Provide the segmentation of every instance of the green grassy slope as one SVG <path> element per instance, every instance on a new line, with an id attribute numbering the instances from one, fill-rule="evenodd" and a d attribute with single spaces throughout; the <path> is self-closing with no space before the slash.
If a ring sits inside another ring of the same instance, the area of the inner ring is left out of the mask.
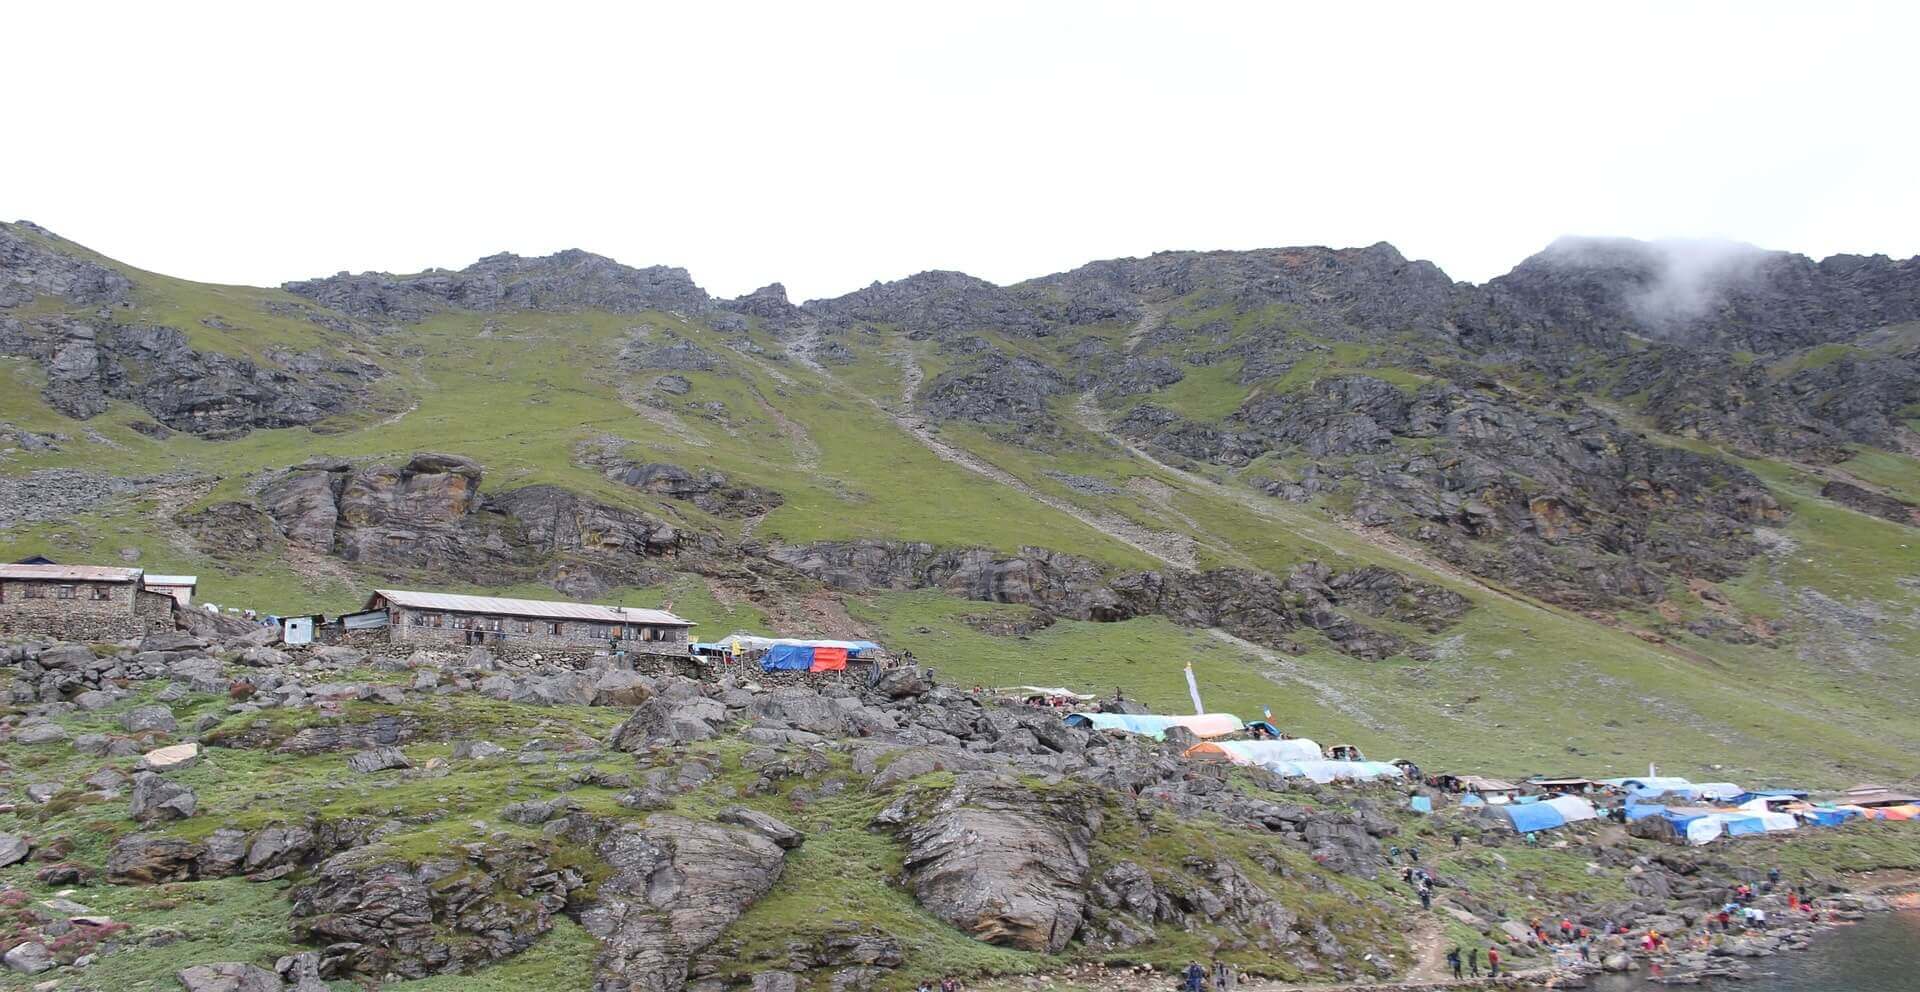
<path id="1" fill-rule="evenodd" d="M 843 335 L 854 361 L 815 372 L 764 331 L 725 334 L 674 314 L 447 313 L 373 337 L 350 339 L 267 311 L 268 306 L 312 304 L 278 290 L 203 286 L 122 268 L 135 282 L 143 315 L 191 330 L 196 346 L 258 356 L 275 346 L 361 349 L 389 370 L 376 408 L 309 429 L 256 431 L 238 440 L 154 439 L 125 426 L 140 414 L 124 404 L 81 424 L 42 404 L 38 369 L 22 359 L 0 360 L 0 422 L 68 437 L 59 451 L 0 453 L 0 474 L 62 468 L 125 475 L 191 472 L 196 480 L 137 498 L 107 501 L 78 517 L 0 530 L 0 559 L 45 552 L 63 560 L 117 561 L 130 548 L 149 570 L 201 574 L 203 599 L 281 613 L 357 606 L 373 577 L 269 557 L 220 561 L 201 552 L 170 522 L 174 513 L 245 495 L 263 476 L 316 455 L 373 460 L 446 450 L 481 462 L 488 491 L 547 482 L 727 535 L 741 525 L 626 489 L 575 463 L 575 446 L 607 437 L 632 457 L 712 470 L 782 493 L 786 502 L 757 525 L 756 538 L 796 543 L 872 536 L 1013 551 L 1028 544 L 1086 556 L 1114 568 L 1150 568 L 1160 563 L 1075 517 L 1102 514 L 1191 539 L 1197 565 L 1285 570 L 1310 558 L 1341 568 L 1381 563 L 1461 591 L 1476 607 L 1460 625 L 1438 636 L 1402 630 L 1439 646 L 1433 661 L 1356 662 L 1304 633 L 1305 656 L 1275 656 L 1159 621 L 1057 624 L 1022 641 L 977 633 L 960 618 L 997 609 L 925 593 L 854 597 L 846 609 L 874 633 L 966 682 L 1067 684 L 1103 693 L 1117 686 L 1170 709 L 1183 703 L 1179 666 L 1194 660 L 1214 705 L 1250 715 L 1266 704 L 1304 735 L 1361 742 L 1371 753 L 1496 772 L 1640 770 L 1647 763 L 1718 777 L 1825 784 L 1911 776 L 1920 730 L 1901 704 L 1920 693 L 1919 555 L 1911 531 L 1820 500 L 1817 480 L 1778 462 L 1749 462 L 1794 514 L 1768 556 L 1721 590 L 1740 611 L 1786 622 L 1778 646 L 1734 646 L 1681 633 L 1655 644 L 1632 634 L 1658 618 L 1629 615 L 1612 627 L 1481 584 L 1352 532 L 1327 509 L 1261 497 L 1243 479 L 1264 469 L 1172 468 L 1147 461 L 1080 421 L 1074 395 L 1054 399 L 1058 433 L 1038 441 L 952 424 L 938 436 L 1079 514 L 1068 514 L 937 457 L 887 417 L 900 403 L 905 355 L 932 381 L 955 358 L 888 329 Z M 1218 419 L 1253 391 L 1301 389 L 1319 375 L 1360 368 L 1412 387 L 1419 377 L 1371 367 L 1378 347 L 1325 339 L 1282 378 L 1242 386 L 1235 362 L 1187 368 L 1187 379 L 1157 394 L 1105 406 L 1111 418 L 1134 402 L 1155 401 L 1201 420 Z M 721 360 L 715 371 L 681 373 L 693 386 L 662 414 L 644 415 L 622 399 L 660 373 L 622 371 L 614 358 L 634 335 L 687 339 Z M 722 599 L 690 575 L 665 588 L 619 590 L 607 598 L 642 606 L 670 600 L 715 632 L 761 625 L 766 610 Z M 1871 451 L 1845 467 L 1900 493 L 1920 489 L 1920 461 Z M 1279 311 L 1219 316 L 1223 345 L 1248 333 L 1301 333 Z M 1061 343 L 993 338 L 1006 347 L 1065 368 Z M 1105 480 L 1118 492 L 1090 496 L 1055 477 L 1062 472 Z M 1679 589 L 1671 607 L 1690 618 L 1710 607 Z M 1125 327 L 1082 330 L 1119 343 Z M 238 330 L 215 331 L 198 318 L 209 314 Z M 484 591 L 450 575 L 445 587 Z"/>

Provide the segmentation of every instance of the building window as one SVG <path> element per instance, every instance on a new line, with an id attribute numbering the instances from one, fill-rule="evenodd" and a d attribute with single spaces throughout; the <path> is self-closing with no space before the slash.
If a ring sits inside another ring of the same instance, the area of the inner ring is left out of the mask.
<path id="1" fill-rule="evenodd" d="M 56 598 L 63 600 L 71 600 L 76 598 L 76 587 L 72 585 L 61 585 L 56 588 Z"/>
<path id="2" fill-rule="evenodd" d="M 559 622 L 548 622 L 549 635 L 557 637 L 563 636 L 563 623 Z"/>
<path id="3" fill-rule="evenodd" d="M 38 599 L 45 598 L 44 589 L 40 584 L 29 582 L 20 586 L 23 599 Z"/>
<path id="4" fill-rule="evenodd" d="M 504 619 L 497 617 L 488 617 L 483 620 L 486 630 L 496 632 L 501 632 L 504 628 Z"/>
<path id="5" fill-rule="evenodd" d="M 533 624 L 529 621 L 519 621 L 516 626 L 519 633 L 524 634 L 531 634 L 533 630 Z"/>
<path id="6" fill-rule="evenodd" d="M 109 601 L 112 597 L 110 588 L 102 584 L 95 584 L 90 587 L 91 599 L 95 601 Z"/>
<path id="7" fill-rule="evenodd" d="M 590 638 L 597 639 L 605 639 L 607 636 L 607 628 L 600 625 L 588 625 L 587 633 Z"/>

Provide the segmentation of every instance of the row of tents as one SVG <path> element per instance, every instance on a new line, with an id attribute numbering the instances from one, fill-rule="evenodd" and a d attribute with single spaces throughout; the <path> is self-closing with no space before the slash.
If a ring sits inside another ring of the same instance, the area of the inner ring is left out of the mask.
<path id="1" fill-rule="evenodd" d="M 689 646 L 692 654 L 699 656 L 715 657 L 730 663 L 756 663 L 764 672 L 787 671 L 826 672 L 845 670 L 848 662 L 873 660 L 883 649 L 873 641 L 758 637 L 744 634 L 735 634 L 716 642 L 696 642 Z"/>
<path id="2" fill-rule="evenodd" d="M 1672 824 L 1674 837 L 1694 845 L 1706 844 L 1720 838 L 1793 830 L 1806 826 L 1835 826 L 1857 818 L 1900 820 L 1920 819 L 1920 800 L 1864 785 L 1825 803 L 1808 802 L 1808 793 L 1796 790 L 1751 791 L 1727 782 L 1696 783 L 1680 777 L 1652 775 L 1602 780 L 1568 779 L 1568 789 L 1547 788 L 1548 796 L 1521 795 L 1519 788 L 1490 780 L 1484 797 L 1474 776 L 1457 776 L 1463 807 L 1474 807 L 1525 835 L 1596 819 L 1606 814 L 1579 790 L 1624 796 L 1624 817 L 1630 822 L 1658 815 Z M 1183 752 L 1183 757 L 1264 768 L 1282 776 L 1305 778 L 1317 783 L 1395 779 L 1409 774 L 1404 762 L 1367 761 L 1351 748 L 1324 749 L 1312 739 L 1284 738 L 1269 721 L 1245 721 L 1226 713 L 1177 716 L 1076 711 L 1065 718 L 1067 725 L 1139 735 L 1162 741 L 1171 729 L 1182 728 L 1201 740 Z M 1431 800 L 1423 796 L 1413 798 L 1415 808 L 1431 812 Z"/>
<path id="3" fill-rule="evenodd" d="M 1244 721 L 1234 715 L 1222 713 L 1178 716 L 1077 712 L 1065 717 L 1067 725 L 1128 733 L 1163 740 L 1168 730 L 1179 726 L 1202 740 L 1182 753 L 1184 757 L 1227 761 L 1234 764 L 1260 767 L 1286 777 L 1302 777 L 1321 784 L 1339 781 L 1368 781 L 1405 776 L 1399 765 L 1354 758 L 1328 758 L 1328 751 L 1311 739 L 1297 738 L 1280 739 L 1280 731 L 1267 721 Z M 1227 740 L 1219 739 L 1250 732 L 1256 740 Z M 1343 746 L 1333 753 L 1358 753 Z"/>

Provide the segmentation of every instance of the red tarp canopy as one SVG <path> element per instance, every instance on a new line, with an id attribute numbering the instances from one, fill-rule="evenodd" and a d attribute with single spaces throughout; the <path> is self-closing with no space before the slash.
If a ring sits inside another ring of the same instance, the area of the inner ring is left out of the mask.
<path id="1" fill-rule="evenodd" d="M 813 659 L 809 671 L 816 672 L 845 670 L 848 654 L 846 649 L 839 647 L 814 647 L 813 652 Z"/>

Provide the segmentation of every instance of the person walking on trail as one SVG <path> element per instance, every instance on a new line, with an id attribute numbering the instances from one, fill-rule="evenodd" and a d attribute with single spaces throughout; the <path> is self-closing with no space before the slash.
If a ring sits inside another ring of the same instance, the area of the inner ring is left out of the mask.
<path id="1" fill-rule="evenodd" d="M 1431 911 L 1431 905 L 1432 893 L 1431 886 L 1427 884 L 1421 884 L 1418 889 L 1418 894 L 1423 910 Z"/>
<path id="2" fill-rule="evenodd" d="M 1217 992 L 1229 992 L 1233 987 L 1234 978 L 1231 966 L 1224 961 L 1216 959 L 1213 964 L 1213 989 Z"/>
<path id="3" fill-rule="evenodd" d="M 1470 976 L 1474 978 L 1479 978 L 1481 974 L 1479 961 L 1480 959 L 1480 951 L 1477 946 L 1469 950 L 1468 961 Z"/>
<path id="4" fill-rule="evenodd" d="M 1410 846 L 1408 849 L 1409 860 L 1417 865 L 1420 861 L 1420 852 L 1418 846 Z"/>
<path id="5" fill-rule="evenodd" d="M 1453 848 L 1457 851 L 1460 850 L 1464 839 L 1462 834 L 1458 832 L 1455 832 L 1452 837 Z"/>
<path id="6" fill-rule="evenodd" d="M 1398 863 L 1401 852 L 1401 849 L 1397 845 L 1389 847 L 1388 854 L 1390 863 Z"/>
<path id="7" fill-rule="evenodd" d="M 1463 976 L 1463 968 L 1462 951 L 1460 947 L 1456 945 L 1446 954 L 1446 960 L 1451 969 L 1455 981 L 1461 980 Z"/>
<path id="8" fill-rule="evenodd" d="M 1487 954 L 1489 965 L 1489 977 L 1496 978 L 1500 977 L 1500 963 L 1501 959 L 1498 949 L 1494 947 L 1490 947 Z"/>
<path id="9" fill-rule="evenodd" d="M 1204 992 L 1207 976 L 1207 972 L 1198 961 L 1192 961 L 1185 972 L 1187 992 Z"/>

